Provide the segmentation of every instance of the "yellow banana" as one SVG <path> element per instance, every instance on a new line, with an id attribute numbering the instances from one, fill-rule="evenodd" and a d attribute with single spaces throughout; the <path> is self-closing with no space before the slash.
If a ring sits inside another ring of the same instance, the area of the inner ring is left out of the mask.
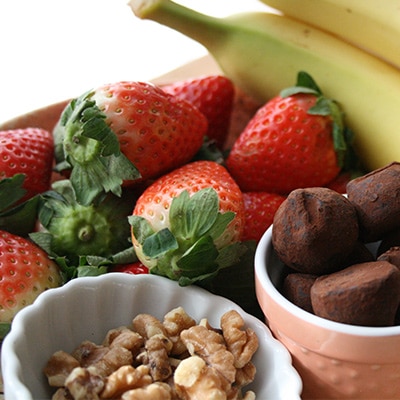
<path id="1" fill-rule="evenodd" d="M 400 2 L 396 0 L 301 0 L 259 0 L 267 5 L 277 9 L 286 15 L 300 20 L 327 31 L 367 51 L 399 68 L 400 68 Z"/>
<path id="2" fill-rule="evenodd" d="M 205 46 L 213 56 L 225 74 L 246 92 L 261 101 L 266 101 L 280 92 L 283 88 L 293 85 L 300 70 L 308 72 L 316 81 L 326 96 L 338 100 L 344 109 L 348 125 L 355 132 L 355 147 L 366 168 L 373 170 L 395 160 L 400 161 L 400 72 L 388 64 L 318 29 L 284 16 L 261 12 L 247 13 L 221 18 L 215 18 L 199 13 L 168 0 L 131 0 L 130 5 L 134 13 L 140 18 L 153 20 L 177 30 Z"/>

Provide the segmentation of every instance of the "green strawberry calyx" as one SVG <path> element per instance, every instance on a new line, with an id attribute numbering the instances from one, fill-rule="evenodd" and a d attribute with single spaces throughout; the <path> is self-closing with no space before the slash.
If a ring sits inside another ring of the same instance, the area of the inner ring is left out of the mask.
<path id="1" fill-rule="evenodd" d="M 69 180 L 54 182 L 52 190 L 41 196 L 38 216 L 43 228 L 38 232 L 33 232 L 29 235 L 32 240 L 54 258 L 69 279 L 78 276 L 103 273 L 106 269 L 82 268 L 86 266 L 104 266 L 111 263 L 115 255 L 125 251 L 126 262 L 132 262 L 137 260 L 132 248 L 130 229 L 128 221 L 134 202 L 130 191 L 124 193 L 119 197 L 109 193 L 97 197 L 95 202 L 88 205 L 82 205 L 76 199 L 75 192 Z"/>
<path id="2" fill-rule="evenodd" d="M 224 232 L 236 214 L 232 212 L 220 213 L 219 208 L 219 201 L 217 192 L 211 188 L 205 188 L 190 196 L 186 189 L 172 200 L 169 212 L 169 226 L 158 231 L 154 231 L 149 222 L 144 217 L 133 215 L 128 218 L 132 228 L 133 234 L 141 247 L 141 251 L 146 261 L 141 261 L 149 267 L 150 272 L 159 275 L 178 281 L 181 286 L 186 286 L 196 282 L 209 280 L 216 276 L 220 270 L 236 263 L 247 249 L 239 242 L 218 248 L 215 242 Z"/>
<path id="3" fill-rule="evenodd" d="M 8 178 L 4 178 L 0 180 L 0 229 L 5 230 L 20 236 L 25 236 L 34 229 L 37 218 L 39 199 L 38 194 L 25 201 L 22 200 L 26 192 L 26 190 L 22 187 L 26 177 L 25 174 L 20 173 Z"/>
<path id="4" fill-rule="evenodd" d="M 134 180 L 140 178 L 140 173 L 136 168 L 121 151 L 119 142 L 116 135 L 106 122 L 106 116 L 100 109 L 92 98 L 95 92 L 91 91 L 71 101 L 64 110 L 55 129 L 55 140 L 57 163 L 56 170 L 61 171 L 67 169 L 71 169 L 70 179 L 76 193 L 77 200 L 83 204 L 89 204 L 98 195 L 102 192 L 111 192 L 119 196 L 121 192 L 121 186 L 124 180 Z"/>
<path id="5" fill-rule="evenodd" d="M 11 324 L 12 323 L 2 322 L 0 324 L 0 344 L 7 335 L 10 332 L 11 328 Z"/>
<path id="6" fill-rule="evenodd" d="M 16 174 L 12 177 L 0 180 L 0 213 L 10 208 L 23 198 L 26 192 L 23 186 L 26 176 L 20 173 L 21 174 Z"/>
<path id="7" fill-rule="evenodd" d="M 353 149 L 354 135 L 350 128 L 345 123 L 345 118 L 344 113 L 339 103 L 335 100 L 325 97 L 317 84 L 311 76 L 306 72 L 300 71 L 297 76 L 297 81 L 295 86 L 286 88 L 280 92 L 280 96 L 283 98 L 298 94 L 310 94 L 317 97 L 316 104 L 307 111 L 312 115 L 330 116 L 332 119 L 332 135 L 334 148 L 337 156 L 338 165 L 343 171 L 357 169 L 359 168 L 359 161 Z"/>

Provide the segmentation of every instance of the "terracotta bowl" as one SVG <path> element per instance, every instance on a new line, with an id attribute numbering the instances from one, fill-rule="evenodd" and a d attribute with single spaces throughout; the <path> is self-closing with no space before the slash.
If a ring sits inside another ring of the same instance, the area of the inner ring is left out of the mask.
<path id="1" fill-rule="evenodd" d="M 287 270 L 279 260 L 273 248 L 271 237 L 272 226 L 266 232 L 259 243 L 255 257 L 256 293 L 267 323 L 276 338 L 284 344 L 292 355 L 293 363 L 303 380 L 302 399 L 400 399 L 400 326 L 386 327 L 363 327 L 338 323 L 318 317 L 296 306 L 285 298 L 279 291 Z"/>

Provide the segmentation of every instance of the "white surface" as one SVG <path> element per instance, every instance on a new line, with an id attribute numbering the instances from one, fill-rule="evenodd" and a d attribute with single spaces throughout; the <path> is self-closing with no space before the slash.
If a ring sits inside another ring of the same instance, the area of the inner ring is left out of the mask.
<path id="1" fill-rule="evenodd" d="M 123 80 L 148 80 L 163 74 L 187 62 L 207 54 L 204 47 L 177 32 L 151 21 L 144 21 L 135 17 L 128 5 L 128 0 L 0 0 L 0 89 L 0 123 L 21 114 L 64 99 L 77 96 L 89 89 L 108 82 Z M 219 17 L 239 12 L 268 8 L 256 0 L 177 0 L 179 3 L 205 13 Z"/>
<path id="2" fill-rule="evenodd" d="M 188 314 L 198 322 L 206 316 L 212 326 L 220 327 L 220 317 L 229 310 L 236 309 L 244 319 L 245 325 L 255 331 L 259 340 L 259 347 L 253 359 L 257 372 L 254 382 L 245 388 L 254 390 L 258 398 L 264 400 L 300 400 L 301 382 L 297 373 L 292 366 L 289 354 L 285 347 L 272 336 L 268 328 L 262 322 L 246 313 L 232 302 L 221 297 L 213 295 L 195 286 L 183 287 L 168 279 L 151 275 L 134 275 L 119 273 L 111 273 L 97 277 L 88 277 L 76 279 L 59 288 L 42 293 L 35 302 L 18 313 L 14 320 L 11 331 L 2 344 L 2 367 L 6 400 L 32 400 L 49 398 L 51 392 L 44 377 L 42 370 L 51 354 L 58 350 L 71 351 L 84 340 L 100 343 L 109 329 L 130 324 L 133 317 L 140 313 L 149 313 L 160 319 L 169 311 L 181 305 Z"/>

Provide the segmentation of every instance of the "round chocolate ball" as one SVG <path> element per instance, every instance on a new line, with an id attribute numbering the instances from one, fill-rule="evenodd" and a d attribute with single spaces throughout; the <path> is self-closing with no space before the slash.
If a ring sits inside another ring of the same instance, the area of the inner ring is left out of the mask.
<path id="1" fill-rule="evenodd" d="M 299 189 L 292 191 L 278 209 L 274 217 L 272 229 L 272 242 L 276 252 L 281 261 L 298 272 L 321 275 L 336 271 L 347 266 L 346 261 L 356 245 L 359 233 L 357 216 L 355 208 L 348 199 L 335 191 L 327 188 L 319 187 Z"/>
<path id="2" fill-rule="evenodd" d="M 394 162 L 374 171 L 352 180 L 347 185 L 347 192 L 348 198 L 354 205 L 358 214 L 360 229 L 360 237 L 365 242 L 372 242 L 380 240 L 387 234 L 400 228 L 400 162 Z"/>

